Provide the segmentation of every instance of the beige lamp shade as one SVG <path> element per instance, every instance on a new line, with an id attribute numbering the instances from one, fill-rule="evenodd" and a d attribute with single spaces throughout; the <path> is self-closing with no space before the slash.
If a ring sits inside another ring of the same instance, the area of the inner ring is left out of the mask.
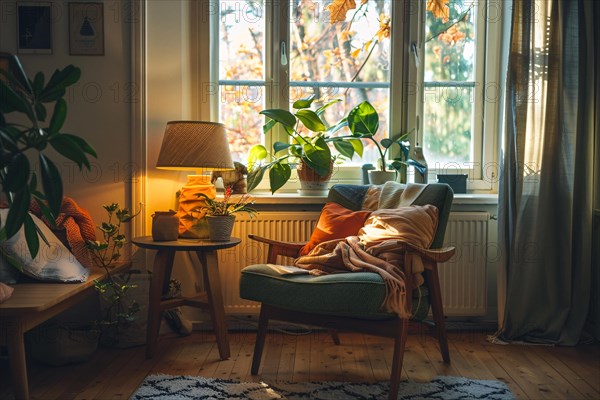
<path id="1" fill-rule="evenodd" d="M 167 123 L 156 167 L 160 169 L 177 170 L 225 170 L 234 169 L 224 124 L 219 123 L 202 121 L 171 121 Z"/>

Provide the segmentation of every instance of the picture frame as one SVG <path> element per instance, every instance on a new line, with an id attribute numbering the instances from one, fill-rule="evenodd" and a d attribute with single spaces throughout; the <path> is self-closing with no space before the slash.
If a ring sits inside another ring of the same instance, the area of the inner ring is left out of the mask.
<path id="1" fill-rule="evenodd" d="M 52 4 L 49 2 L 17 2 L 17 53 L 22 54 L 52 54 Z"/>
<path id="2" fill-rule="evenodd" d="M 93 3 L 89 2 L 69 2 L 69 51 L 70 55 L 92 55 L 99 56 L 104 55 L 104 16 L 103 3 L 95 2 Z"/>

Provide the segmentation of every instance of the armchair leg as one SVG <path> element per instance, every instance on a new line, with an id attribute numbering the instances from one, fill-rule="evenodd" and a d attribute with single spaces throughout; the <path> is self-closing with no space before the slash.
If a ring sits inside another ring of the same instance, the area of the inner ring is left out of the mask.
<path id="1" fill-rule="evenodd" d="M 255 345 L 251 370 L 251 375 L 257 375 L 260 365 L 263 350 L 266 338 L 268 323 L 269 319 L 267 313 L 265 305 L 261 305 L 261 309 L 258 324 L 257 335 Z"/>
<path id="2" fill-rule="evenodd" d="M 340 341 L 338 333 L 338 331 L 334 329 L 329 329 L 328 331 L 335 345 L 340 345 Z"/>
<path id="3" fill-rule="evenodd" d="M 398 323 L 398 333 L 395 338 L 392 368 L 390 380 L 388 400 L 397 400 L 399 388 L 400 384 L 403 363 L 403 359 L 408 332 L 408 319 L 401 319 Z"/>
<path id="4" fill-rule="evenodd" d="M 445 363 L 450 363 L 450 359 L 445 324 L 445 320 L 443 312 L 443 307 L 437 265 L 434 265 L 431 270 L 426 270 L 426 272 L 430 290 L 430 295 L 433 318 L 435 323 L 435 330 L 439 345 L 442 358 Z"/>

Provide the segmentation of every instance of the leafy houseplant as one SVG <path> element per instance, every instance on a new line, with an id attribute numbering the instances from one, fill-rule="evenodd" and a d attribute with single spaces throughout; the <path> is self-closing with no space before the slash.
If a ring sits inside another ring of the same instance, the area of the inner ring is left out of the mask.
<path id="1" fill-rule="evenodd" d="M 121 224 L 129 222 L 140 213 L 132 214 L 127 208 L 120 208 L 118 202 L 102 206 L 108 212 L 108 221 L 101 224 L 98 228 L 102 233 L 103 241 L 87 241 L 85 246 L 89 249 L 96 264 L 104 268 L 107 274 L 107 279 L 103 281 L 95 280 L 93 285 L 108 305 L 104 311 L 103 318 L 96 322 L 104 336 L 104 341 L 109 344 L 118 340 L 119 331 L 133 321 L 136 313 L 140 310 L 140 306 L 135 300 L 128 303 L 128 292 L 137 286 L 128 283 L 118 281 L 111 273 L 111 267 L 119 260 L 126 241 L 125 235 L 121 233 Z"/>
<path id="2" fill-rule="evenodd" d="M 379 170 L 383 172 L 387 171 L 387 155 L 391 148 L 396 144 L 399 150 L 396 156 L 390 160 L 389 166 L 399 174 L 405 174 L 407 165 L 412 165 L 422 173 L 424 173 L 426 167 L 413 159 L 409 159 L 410 147 L 410 143 L 406 140 L 411 132 L 400 133 L 390 138 L 381 139 L 379 142 L 375 139 L 375 135 L 379 127 L 379 121 L 378 114 L 373 106 L 366 100 L 351 110 L 347 118 L 347 125 L 351 132 L 353 137 L 372 141 L 375 145 L 380 156 L 378 163 Z"/>
<path id="3" fill-rule="evenodd" d="M 54 221 L 59 213 L 63 196 L 63 189 L 60 171 L 52 160 L 47 156 L 46 151 L 50 147 L 66 158 L 76 163 L 80 169 L 90 167 L 88 156 L 97 157 L 96 152 L 84 139 L 74 135 L 61 132 L 67 115 L 67 102 L 63 99 L 67 88 L 79 80 L 81 73 L 80 69 L 70 65 L 61 70 L 56 70 L 47 83 L 42 72 L 38 72 L 32 81 L 27 77 L 21 64 L 16 56 L 0 52 L 0 182 L 2 194 L 9 205 L 9 211 L 4 226 L 0 231 L 0 241 L 12 237 L 23 226 L 28 247 L 33 259 L 37 255 L 39 248 L 39 235 L 45 240 L 28 213 L 31 200 L 36 201 L 48 221 Z M 38 190 L 38 175 L 32 171 L 28 154 L 36 152 L 39 163 L 42 189 Z"/>
<path id="4" fill-rule="evenodd" d="M 291 139 L 291 143 L 275 142 L 273 146 L 273 151 L 271 155 L 264 146 L 260 145 L 253 146 L 250 150 L 248 160 L 248 191 L 254 189 L 261 181 L 266 171 L 269 170 L 270 188 L 272 193 L 281 188 L 291 177 L 290 161 L 297 160 L 316 172 L 320 177 L 326 177 L 331 173 L 332 163 L 335 157 L 330 150 L 330 142 L 342 157 L 352 158 L 355 153 L 362 155 L 362 142 L 355 138 L 347 136 L 330 136 L 346 125 L 345 118 L 333 125 L 328 125 L 323 117 L 325 110 L 333 104 L 341 100 L 329 101 L 314 111 L 310 109 L 314 100 L 314 96 L 293 102 L 294 113 L 284 109 L 267 109 L 259 113 L 269 118 L 263 129 L 265 135 L 279 124 Z"/>
<path id="5" fill-rule="evenodd" d="M 222 200 L 211 199 L 201 192 L 197 196 L 203 198 L 205 205 L 199 206 L 191 211 L 205 214 L 208 224 L 209 236 L 210 240 L 219 241 L 229 241 L 235 220 L 235 214 L 241 212 L 245 212 L 249 214 L 251 219 L 258 213 L 255 209 L 249 206 L 251 199 L 248 194 L 244 194 L 235 201 L 230 201 L 233 190 L 230 185 L 226 189 Z"/>

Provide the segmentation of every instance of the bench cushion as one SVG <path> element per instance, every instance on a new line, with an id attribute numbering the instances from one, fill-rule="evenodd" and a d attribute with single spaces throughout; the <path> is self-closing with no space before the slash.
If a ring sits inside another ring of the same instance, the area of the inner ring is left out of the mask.
<path id="1" fill-rule="evenodd" d="M 395 314 L 384 312 L 380 309 L 384 299 L 386 288 L 383 280 L 380 275 L 370 272 L 360 272 L 333 274 L 317 276 L 307 274 L 281 274 L 267 264 L 257 264 L 246 267 L 241 271 L 240 290 L 240 297 L 245 299 L 278 306 L 287 309 L 313 313 L 371 319 L 387 319 L 394 318 Z M 427 287 L 423 286 L 413 292 L 413 314 L 415 319 L 422 319 L 426 316 L 429 306 Z"/>

